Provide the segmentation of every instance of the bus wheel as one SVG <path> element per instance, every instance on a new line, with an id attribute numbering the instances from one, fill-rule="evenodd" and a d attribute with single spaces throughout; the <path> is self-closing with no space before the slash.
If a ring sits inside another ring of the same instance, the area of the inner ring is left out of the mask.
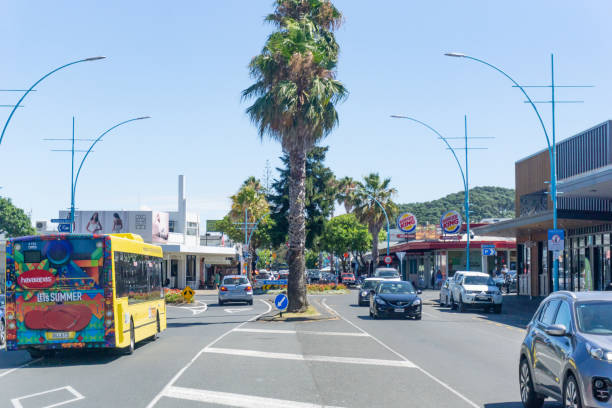
<path id="1" fill-rule="evenodd" d="M 133 320 L 131 318 L 130 323 L 130 343 L 128 347 L 127 346 L 126 354 L 130 354 L 129 355 L 133 354 L 133 353 L 135 349 L 135 333 Z"/>

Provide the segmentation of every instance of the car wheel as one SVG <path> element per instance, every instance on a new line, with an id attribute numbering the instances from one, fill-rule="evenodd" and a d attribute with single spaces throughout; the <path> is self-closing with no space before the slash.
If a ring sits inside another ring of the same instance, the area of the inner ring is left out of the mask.
<path id="1" fill-rule="evenodd" d="M 6 342 L 6 338 L 5 323 L 4 319 L 0 319 L 0 346 L 4 346 Z"/>
<path id="2" fill-rule="evenodd" d="M 544 399 L 535 392 L 533 386 L 529 365 L 527 359 L 523 358 L 521 361 L 519 369 L 519 383 L 521 398 L 523 405 L 527 408 L 539 408 L 543 405 Z"/>
<path id="3" fill-rule="evenodd" d="M 461 297 L 460 296 L 459 302 L 457 308 L 457 309 L 459 313 L 463 313 L 465 311 L 465 307 Z"/>
<path id="4" fill-rule="evenodd" d="M 494 308 L 494 312 L 497 314 L 501 314 L 502 310 L 502 306 L 500 303 L 499 305 L 495 305 Z"/>
<path id="5" fill-rule="evenodd" d="M 422 319 L 422 315 L 420 314 L 417 315 L 413 318 L 416 320 L 420 320 Z"/>
<path id="6" fill-rule="evenodd" d="M 249 305 L 253 305 L 253 300 L 251 300 L 246 303 Z"/>
<path id="7" fill-rule="evenodd" d="M 567 379 L 564 386 L 563 399 L 563 408 L 582 408 L 582 404 L 579 390 L 578 385 L 573 375 L 570 374 Z"/>
<path id="8" fill-rule="evenodd" d="M 375 310 L 372 315 L 373 319 L 378 320 L 379 318 L 379 316 L 377 312 Z"/>
<path id="9" fill-rule="evenodd" d="M 218 305 L 221 306 L 225 305 L 224 304 L 224 300 L 223 302 L 220 298 L 218 301 Z"/>
<path id="10" fill-rule="evenodd" d="M 456 305 L 454 301 L 454 299 L 451 295 L 450 302 L 450 307 L 452 310 L 456 309 Z"/>
<path id="11" fill-rule="evenodd" d="M 442 294 L 440 294 L 439 298 L 439 302 L 440 306 L 444 306 L 443 300 L 442 298 Z"/>

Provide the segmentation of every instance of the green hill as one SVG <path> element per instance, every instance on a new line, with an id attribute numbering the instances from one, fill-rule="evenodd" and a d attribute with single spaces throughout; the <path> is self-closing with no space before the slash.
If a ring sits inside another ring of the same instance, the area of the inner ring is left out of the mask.
<path id="1" fill-rule="evenodd" d="M 470 188 L 470 212 L 471 222 L 478 222 L 484 218 L 513 218 L 515 209 L 515 190 L 499 187 L 487 186 Z M 402 204 L 399 204 L 400 212 L 411 212 L 416 216 L 419 224 L 423 224 L 427 222 L 437 224 L 443 212 L 451 210 L 457 210 L 464 218 L 464 191 L 450 194 L 440 199 L 427 202 Z"/>

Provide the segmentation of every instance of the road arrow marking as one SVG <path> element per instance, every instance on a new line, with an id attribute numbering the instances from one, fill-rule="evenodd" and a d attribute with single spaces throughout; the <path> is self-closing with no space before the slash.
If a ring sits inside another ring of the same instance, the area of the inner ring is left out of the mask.
<path id="1" fill-rule="evenodd" d="M 254 309 L 252 308 L 238 308 L 234 309 L 230 308 L 225 308 L 224 311 L 231 314 L 236 313 L 238 313 L 244 311 L 249 311 Z"/>

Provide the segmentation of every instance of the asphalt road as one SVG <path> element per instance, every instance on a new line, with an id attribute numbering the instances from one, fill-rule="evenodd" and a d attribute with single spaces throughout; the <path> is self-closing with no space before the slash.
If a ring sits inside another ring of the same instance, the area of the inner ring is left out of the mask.
<path id="1" fill-rule="evenodd" d="M 517 379 L 517 355 L 524 330 L 508 312 L 499 315 L 470 312 L 461 314 L 438 306 L 430 300 L 438 293 L 426 292 L 422 320 L 370 320 L 367 307 L 355 306 L 356 291 L 348 295 L 317 296 L 310 299 L 324 314 L 317 321 L 275 322 L 255 320 L 272 308 L 265 296 L 257 297 L 253 306 L 234 305 L 216 306 L 216 296 L 197 297 L 198 303 L 189 308 L 169 308 L 168 328 L 156 342 L 143 342 L 131 357 L 109 352 L 73 353 L 32 361 L 27 353 L 0 352 L 0 407 L 45 408 L 58 406 L 73 407 L 222 407 L 226 406 L 268 408 L 357 407 L 468 407 L 509 408 L 520 407 Z"/>

